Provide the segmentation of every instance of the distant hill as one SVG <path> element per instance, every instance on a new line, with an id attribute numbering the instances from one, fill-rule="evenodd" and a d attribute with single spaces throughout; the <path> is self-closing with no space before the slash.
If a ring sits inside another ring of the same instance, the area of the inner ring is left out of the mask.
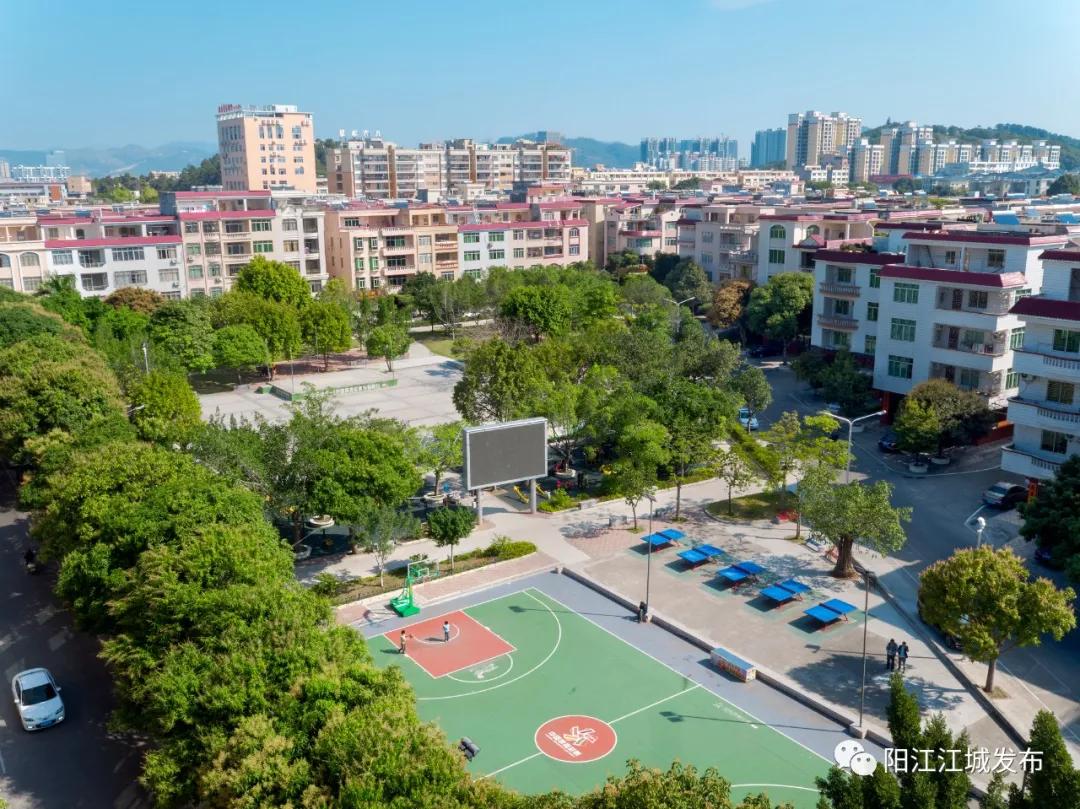
<path id="1" fill-rule="evenodd" d="M 217 152 L 216 144 L 205 142 L 174 142 L 151 148 L 132 144 L 120 147 L 98 148 L 65 148 L 66 158 L 74 173 L 98 177 L 123 174 L 142 175 L 152 171 L 178 171 L 189 165 L 198 165 L 201 161 Z M 44 163 L 46 150 L 13 150 L 0 147 L 0 158 L 13 166 L 18 164 L 39 165 Z"/>
<path id="2" fill-rule="evenodd" d="M 1001 123 L 991 127 L 964 128 L 957 126 L 933 125 L 935 138 L 952 138 L 960 142 L 976 142 L 989 138 L 995 138 L 1001 140 L 1016 140 L 1022 143 L 1038 140 L 1045 140 L 1061 145 L 1061 160 L 1062 168 L 1068 171 L 1075 171 L 1080 168 L 1080 139 L 1048 131 L 1040 128 L 1014 123 Z M 863 130 L 863 136 L 876 143 L 884 125 Z"/>
<path id="3" fill-rule="evenodd" d="M 620 142 L 604 141 L 588 138 L 569 138 L 564 138 L 564 145 L 573 148 L 573 165 L 589 168 L 598 163 L 610 168 L 629 168 L 640 159 L 640 147 Z M 498 143 L 510 143 L 519 138 L 533 139 L 537 138 L 537 133 L 528 133 L 522 135 L 498 138 Z"/>

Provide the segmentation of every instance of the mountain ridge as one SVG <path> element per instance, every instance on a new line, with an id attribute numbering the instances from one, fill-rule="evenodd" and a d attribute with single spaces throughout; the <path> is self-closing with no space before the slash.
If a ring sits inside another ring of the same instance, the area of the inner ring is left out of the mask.
<path id="1" fill-rule="evenodd" d="M 216 144 L 198 141 L 176 141 L 153 147 L 146 147 L 136 144 L 130 144 L 114 147 L 85 147 L 63 148 L 67 163 L 75 174 L 84 174 L 94 177 L 99 177 L 123 174 L 143 175 L 151 171 L 178 171 L 189 165 L 196 165 L 209 156 L 217 152 Z M 31 165 L 42 165 L 49 150 L 24 150 L 0 148 L 0 159 L 5 160 L 12 166 L 20 164 Z"/>

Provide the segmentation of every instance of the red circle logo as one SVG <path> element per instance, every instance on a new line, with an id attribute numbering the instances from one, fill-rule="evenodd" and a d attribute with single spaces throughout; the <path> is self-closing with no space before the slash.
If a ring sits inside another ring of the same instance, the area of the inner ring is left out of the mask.
<path id="1" fill-rule="evenodd" d="M 538 728 L 535 735 L 535 744 L 540 751 L 554 760 L 570 763 L 583 763 L 597 760 L 609 754 L 616 746 L 617 738 L 615 730 L 608 723 L 590 716 L 578 715 L 566 715 L 549 720 Z"/>

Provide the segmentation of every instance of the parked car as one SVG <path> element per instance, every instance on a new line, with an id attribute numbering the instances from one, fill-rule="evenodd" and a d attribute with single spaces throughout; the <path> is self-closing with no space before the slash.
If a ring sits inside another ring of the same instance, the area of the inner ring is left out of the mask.
<path id="1" fill-rule="evenodd" d="M 749 357 L 756 358 L 762 358 L 782 355 L 783 351 L 783 343 L 774 341 L 770 341 L 751 347 L 747 352 Z"/>
<path id="2" fill-rule="evenodd" d="M 752 415 L 749 409 L 744 407 L 739 410 L 738 419 L 743 428 L 749 431 L 755 431 L 759 429 L 759 423 L 756 417 Z"/>
<path id="3" fill-rule="evenodd" d="M 65 708 L 60 695 L 60 688 L 46 668 L 34 668 L 16 674 L 12 680 L 12 690 L 14 702 L 22 724 L 25 730 L 32 731 L 49 727 L 63 721 L 65 717 Z"/>
<path id="4" fill-rule="evenodd" d="M 899 451 L 898 446 L 898 440 L 895 432 L 889 430 L 880 437 L 878 443 L 880 451 L 887 453 L 895 453 Z"/>
<path id="5" fill-rule="evenodd" d="M 1008 510 L 1027 500 L 1028 494 L 1026 487 L 1010 483 L 1006 481 L 999 481 L 985 491 L 982 496 L 983 502 L 988 506 Z"/>

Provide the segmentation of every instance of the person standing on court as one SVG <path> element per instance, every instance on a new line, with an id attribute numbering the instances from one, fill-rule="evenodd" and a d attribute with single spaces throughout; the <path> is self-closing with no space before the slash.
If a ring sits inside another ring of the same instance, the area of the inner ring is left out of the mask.
<path id="1" fill-rule="evenodd" d="M 898 647 L 894 639 L 890 639 L 886 648 L 886 662 L 887 670 L 895 670 L 896 658 Z"/>
<path id="2" fill-rule="evenodd" d="M 400 634 L 399 649 L 399 653 L 403 655 L 407 654 L 406 649 L 406 639 L 407 637 L 406 632 L 403 628 Z"/>
<path id="3" fill-rule="evenodd" d="M 450 638 L 450 625 L 448 620 L 444 620 L 443 625 L 442 624 L 444 643 L 449 642 Z"/>
<path id="4" fill-rule="evenodd" d="M 900 670 L 902 671 L 906 671 L 906 667 L 909 650 L 905 640 L 898 648 L 897 652 Z"/>

